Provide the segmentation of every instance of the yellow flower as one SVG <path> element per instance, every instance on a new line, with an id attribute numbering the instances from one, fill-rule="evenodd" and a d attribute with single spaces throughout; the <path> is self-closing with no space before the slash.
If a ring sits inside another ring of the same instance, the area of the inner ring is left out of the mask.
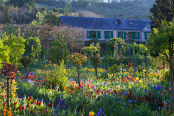
<path id="1" fill-rule="evenodd" d="M 144 81 L 140 80 L 139 79 L 139 83 L 142 83 Z"/>
<path id="2" fill-rule="evenodd" d="M 140 78 L 136 78 L 137 82 L 139 79 Z"/>
<path id="3" fill-rule="evenodd" d="M 120 89 L 120 85 L 117 85 L 116 88 L 119 89 Z"/>
<path id="4" fill-rule="evenodd" d="M 91 111 L 89 112 L 89 116 L 93 116 L 97 113 L 95 113 Z"/>

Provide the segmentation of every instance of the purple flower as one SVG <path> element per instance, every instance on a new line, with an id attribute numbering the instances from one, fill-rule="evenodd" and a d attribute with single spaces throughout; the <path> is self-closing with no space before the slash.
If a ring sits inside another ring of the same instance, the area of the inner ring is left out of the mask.
<path id="1" fill-rule="evenodd" d="M 127 95 L 127 94 L 126 90 L 124 93 L 123 91 L 123 95 Z"/>
<path id="2" fill-rule="evenodd" d="M 99 113 L 98 109 L 97 108 L 97 112 L 96 116 L 104 115 L 105 116 L 104 111 L 103 113 L 101 108 Z"/>
<path id="3" fill-rule="evenodd" d="M 146 85 L 150 87 L 151 85 L 152 84 L 148 84 Z"/>
<path id="4" fill-rule="evenodd" d="M 94 90 L 96 90 L 96 87 L 94 87 Z"/>
<path id="5" fill-rule="evenodd" d="M 104 84 L 107 84 L 105 81 Z"/>
<path id="6" fill-rule="evenodd" d="M 158 85 L 156 88 L 157 90 L 162 89 L 164 88 Z"/>
<path id="7" fill-rule="evenodd" d="M 73 81 L 73 78 L 72 78 L 70 79 L 69 80 L 69 81 Z"/>
<path id="8" fill-rule="evenodd" d="M 36 73 L 33 72 L 29 72 L 30 75 L 34 75 Z"/>
<path id="9" fill-rule="evenodd" d="M 25 74 L 27 74 L 27 72 L 25 71 L 22 72 Z"/>

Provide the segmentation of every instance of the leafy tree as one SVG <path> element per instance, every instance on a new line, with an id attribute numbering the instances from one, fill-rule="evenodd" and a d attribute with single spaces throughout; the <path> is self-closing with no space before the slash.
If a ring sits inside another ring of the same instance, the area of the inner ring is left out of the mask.
<path id="1" fill-rule="evenodd" d="M 169 60 L 170 68 L 170 75 L 171 89 L 171 93 L 173 93 L 173 74 L 174 76 L 173 67 L 173 47 L 174 35 L 173 30 L 174 32 L 174 22 L 172 22 L 162 21 L 161 27 L 157 28 L 154 28 L 153 31 L 155 33 L 151 34 L 150 33 L 149 40 L 147 42 L 148 49 L 152 52 L 158 51 L 166 56 L 166 60 L 167 59 Z M 172 99 L 172 107 L 174 103 L 174 99 Z M 174 98 L 174 94 L 170 94 L 172 95 L 172 98 Z M 170 52 L 167 52 L 168 51 Z"/>
<path id="2" fill-rule="evenodd" d="M 27 56 L 29 56 L 32 60 L 40 58 L 38 56 L 40 55 L 41 47 L 40 39 L 37 37 L 28 37 L 30 38 L 26 39 L 25 44 L 25 51 L 24 55 Z"/>
<path id="3" fill-rule="evenodd" d="M 68 58 L 71 63 L 76 66 L 77 70 L 79 84 L 80 87 L 80 68 L 82 67 L 83 63 L 85 63 L 87 60 L 87 56 L 80 53 L 72 53 L 74 54 L 69 54 L 67 58 Z"/>
<path id="4" fill-rule="evenodd" d="M 9 62 L 9 56 L 10 50 L 9 50 L 7 45 L 6 47 L 3 43 L 3 40 L 0 39 L 0 70 L 2 67 L 2 63 L 5 62 Z"/>
<path id="5" fill-rule="evenodd" d="M 90 65 L 90 60 L 93 55 L 100 52 L 100 45 L 98 42 L 95 47 L 94 44 L 95 43 L 92 43 L 88 46 L 86 46 L 81 49 L 81 53 L 82 52 L 87 54 L 89 58 L 88 61 L 88 65 Z"/>
<path id="6" fill-rule="evenodd" d="M 156 3 L 152 5 L 154 6 L 150 9 L 151 14 L 148 15 L 149 17 L 152 21 L 151 25 L 151 29 L 154 27 L 160 27 L 161 25 L 161 21 L 163 20 L 167 20 L 165 21 L 169 22 L 173 20 L 174 10 L 173 6 L 174 4 L 173 0 L 157 0 L 154 2 Z"/>
<path id="7" fill-rule="evenodd" d="M 9 3 L 9 4 L 13 4 L 14 6 L 21 7 L 25 5 L 23 4 L 27 4 L 27 3 L 33 7 L 35 7 L 35 0 L 10 0 Z"/>
<path id="8" fill-rule="evenodd" d="M 44 25 L 47 25 L 45 24 L 50 25 L 56 25 L 58 20 L 58 15 L 52 11 L 50 11 L 45 15 L 44 20 Z"/>
<path id="9" fill-rule="evenodd" d="M 72 9 L 71 2 L 69 1 L 68 0 L 65 4 L 65 8 L 63 9 L 66 9 L 69 13 Z"/>
<path id="10" fill-rule="evenodd" d="M 25 39 L 23 37 L 19 36 L 17 37 L 12 34 L 10 39 L 6 34 L 5 32 L 2 37 L 3 44 L 8 47 L 9 51 L 10 51 L 9 56 L 9 62 L 17 66 L 18 62 L 19 64 L 19 58 L 20 60 L 25 51 Z"/>
<path id="11" fill-rule="evenodd" d="M 51 39 L 54 40 L 55 38 L 56 42 L 58 42 L 59 43 L 61 52 L 62 54 L 62 58 L 64 61 L 65 55 L 65 51 L 67 48 L 68 47 L 71 53 L 72 52 L 73 52 L 74 49 L 79 49 L 81 45 L 82 46 L 83 45 L 83 41 L 81 40 L 83 32 L 82 34 L 82 32 L 80 28 L 64 27 L 65 28 L 59 27 L 54 27 L 53 32 L 52 30 L 52 35 L 54 35 L 54 38 Z"/>
<path id="12" fill-rule="evenodd" d="M 48 59 L 51 60 L 51 63 L 57 63 L 63 59 L 62 56 L 62 49 L 60 44 L 58 40 L 55 40 L 51 42 L 51 46 L 49 51 L 49 55 Z M 65 60 L 64 58 L 65 61 L 64 61 L 66 65 L 66 60 L 68 60 L 66 58 L 68 55 L 69 50 L 68 49 L 66 46 L 64 50 L 64 54 Z"/>
<path id="13" fill-rule="evenodd" d="M 14 26 L 15 25 L 13 25 L 9 23 L 7 23 L 4 27 L 4 28 L 3 32 L 6 33 L 7 36 L 10 36 L 11 39 L 11 34 L 16 35 L 16 30 Z"/>
<path id="14" fill-rule="evenodd" d="M 96 55 L 93 55 L 91 59 L 94 63 L 95 70 L 96 76 L 97 80 L 98 78 L 97 69 L 97 65 L 101 62 L 100 55 L 98 54 L 94 54 Z"/>
<path id="15" fill-rule="evenodd" d="M 46 16 L 46 12 L 37 12 L 36 16 L 36 20 L 32 19 L 34 20 L 31 22 L 31 25 L 43 25 L 45 14 Z"/>

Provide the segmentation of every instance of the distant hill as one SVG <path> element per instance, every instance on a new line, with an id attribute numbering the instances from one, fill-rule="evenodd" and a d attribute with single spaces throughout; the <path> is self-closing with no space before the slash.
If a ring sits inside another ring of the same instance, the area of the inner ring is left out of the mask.
<path id="1" fill-rule="evenodd" d="M 94 13 L 102 16 L 106 18 L 118 18 L 118 15 L 122 14 L 124 18 L 130 17 L 132 19 L 144 19 L 148 20 L 150 18 L 146 16 L 150 13 L 150 9 L 153 5 L 155 2 L 155 0 L 148 0 L 140 1 L 134 0 L 136 1 L 126 1 L 118 3 L 102 3 L 78 2 L 74 2 L 76 1 L 71 2 L 72 9 L 68 12 L 78 12 L 84 10 L 94 12 Z M 53 3 L 50 0 L 49 3 L 42 4 L 38 4 L 36 0 L 36 6 L 40 6 L 47 5 L 47 6 L 50 10 L 50 6 L 57 8 L 65 8 L 66 3 L 61 1 L 57 1 Z"/>

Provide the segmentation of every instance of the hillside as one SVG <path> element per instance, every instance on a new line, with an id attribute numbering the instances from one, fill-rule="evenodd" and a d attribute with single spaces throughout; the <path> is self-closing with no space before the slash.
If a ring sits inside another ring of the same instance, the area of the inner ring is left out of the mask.
<path id="1" fill-rule="evenodd" d="M 128 1 L 117 3 L 98 3 L 80 2 L 72 2 L 70 3 L 71 9 L 70 8 L 69 12 L 78 12 L 84 10 L 90 11 L 95 13 L 96 14 L 103 16 L 101 17 L 114 18 L 118 18 L 118 15 L 122 14 L 124 18 L 131 17 L 133 19 L 150 19 L 147 16 L 150 11 L 150 9 L 155 1 L 156 0 L 148 0 L 144 1 Z M 50 10 L 50 6 L 60 9 L 60 8 L 64 9 L 66 5 L 66 3 L 61 2 L 60 4 L 59 1 L 58 1 L 53 4 L 50 1 L 49 4 L 38 4 L 36 0 L 36 6 L 40 6 L 47 5 L 46 8 L 47 6 Z"/>

